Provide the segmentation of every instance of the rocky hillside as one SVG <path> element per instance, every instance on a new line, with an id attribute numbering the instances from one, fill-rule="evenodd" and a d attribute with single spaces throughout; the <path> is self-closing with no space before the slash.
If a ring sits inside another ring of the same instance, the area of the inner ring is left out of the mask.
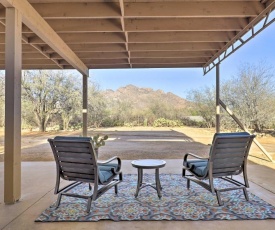
<path id="1" fill-rule="evenodd" d="M 160 90 L 154 90 L 150 88 L 140 88 L 133 85 L 128 85 L 120 88 L 115 91 L 111 90 L 108 90 L 104 91 L 105 96 L 110 100 L 120 101 L 122 102 L 126 102 L 132 105 L 133 107 L 143 109 L 153 104 L 153 103 L 167 105 L 172 106 L 176 109 L 182 109 L 187 107 L 188 105 L 188 101 L 170 92 L 166 93 L 164 91 Z"/>

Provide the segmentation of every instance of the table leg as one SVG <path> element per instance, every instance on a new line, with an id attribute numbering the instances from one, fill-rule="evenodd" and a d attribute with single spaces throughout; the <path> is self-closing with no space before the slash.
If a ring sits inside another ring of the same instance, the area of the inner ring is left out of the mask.
<path id="1" fill-rule="evenodd" d="M 138 168 L 138 179 L 136 191 L 135 196 L 135 198 L 137 198 L 140 188 L 142 185 L 143 170 L 140 168 Z"/>
<path id="2" fill-rule="evenodd" d="M 155 171 L 155 176 L 156 184 L 156 188 L 158 195 L 159 199 L 160 198 L 162 197 L 161 192 L 161 188 L 159 176 L 159 170 L 158 167 Z"/>

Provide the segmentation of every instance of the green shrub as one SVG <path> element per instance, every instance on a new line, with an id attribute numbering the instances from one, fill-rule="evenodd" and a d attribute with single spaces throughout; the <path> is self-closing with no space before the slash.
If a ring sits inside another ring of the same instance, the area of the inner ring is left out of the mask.
<path id="1" fill-rule="evenodd" d="M 171 120 L 163 118 L 158 118 L 160 119 L 156 119 L 153 124 L 154 127 L 178 127 L 183 126 L 182 122 L 178 120 Z"/>

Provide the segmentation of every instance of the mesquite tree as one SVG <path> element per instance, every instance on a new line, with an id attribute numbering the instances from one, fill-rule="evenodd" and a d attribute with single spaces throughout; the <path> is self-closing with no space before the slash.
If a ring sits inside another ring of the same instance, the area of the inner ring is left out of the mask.
<path id="1" fill-rule="evenodd" d="M 29 100 L 32 104 L 33 111 L 35 119 L 35 121 L 39 127 L 39 131 L 45 132 L 47 125 L 49 119 L 51 115 L 58 112 L 59 90 L 60 83 L 62 80 L 62 76 L 59 72 L 39 70 L 40 71 L 24 71 L 23 74 L 22 80 L 23 96 L 25 100 Z"/>

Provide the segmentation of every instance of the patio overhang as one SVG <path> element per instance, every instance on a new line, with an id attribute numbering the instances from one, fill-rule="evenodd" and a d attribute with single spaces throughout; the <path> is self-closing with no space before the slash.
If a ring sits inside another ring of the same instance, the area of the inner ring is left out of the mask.
<path id="1" fill-rule="evenodd" d="M 87 0 L 83 1 L 69 0 L 23 0 L 17 1 L 1 0 L 0 13 L 0 70 L 5 68 L 4 58 L 5 30 L 5 7 L 13 7 L 19 10 L 23 17 L 22 40 L 22 69 L 77 69 L 82 73 L 90 69 L 129 68 L 178 68 L 199 67 L 203 68 L 205 74 L 217 64 L 257 34 L 253 27 L 265 18 L 267 19 L 261 29 L 271 24 L 274 20 L 268 20 L 269 15 L 275 7 L 275 0 L 240 0 L 228 1 L 220 0 L 210 1 L 204 0 L 192 1 L 188 0 L 180 1 L 156 0 L 149 1 L 145 0 Z M 249 39 L 242 38 L 250 31 Z"/>

